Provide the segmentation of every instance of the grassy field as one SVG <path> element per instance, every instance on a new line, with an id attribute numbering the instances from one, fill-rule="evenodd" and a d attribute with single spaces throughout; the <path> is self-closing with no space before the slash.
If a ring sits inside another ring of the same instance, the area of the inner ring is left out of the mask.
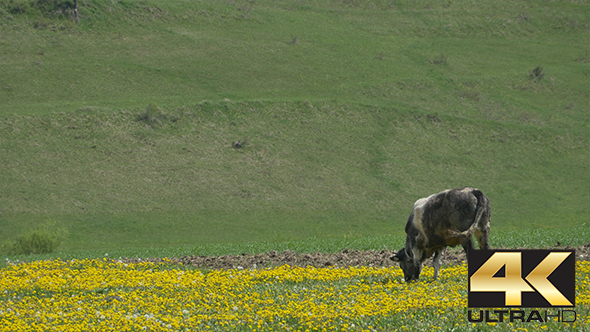
<path id="1" fill-rule="evenodd" d="M 427 267 L 423 282 L 406 286 L 397 267 L 385 270 L 364 268 L 232 270 L 228 272 L 143 264 L 125 266 L 106 259 L 236 254 L 289 250 L 300 252 L 336 252 L 346 249 L 397 249 L 405 242 L 404 226 L 414 200 L 448 188 L 475 185 L 491 199 L 492 213 L 491 247 L 548 247 L 556 244 L 578 246 L 590 242 L 590 119 L 588 115 L 590 64 L 588 1 L 533 2 L 529 1 L 249 0 L 79 0 L 79 22 L 72 21 L 72 0 L 0 0 L 0 246 L 0 329 L 92 329 L 176 331 L 198 327 L 205 330 L 401 330 L 537 330 L 566 328 L 579 331 L 588 329 L 588 265 L 581 261 L 577 267 L 578 323 L 471 325 L 466 322 L 465 273 L 460 267 L 444 267 L 441 282 L 432 284 Z M 57 252 L 39 255 L 12 255 L 5 250 L 18 236 L 43 226 L 68 231 Z M 455 305 L 439 295 L 456 294 Z M 384 304 L 365 312 L 374 301 Z M 395 302 L 404 293 L 407 301 Z M 191 281 L 203 281 L 196 289 Z"/>
<path id="2" fill-rule="evenodd" d="M 468 2 L 352 1 L 98 1 L 80 2 L 80 23 L 73 23 L 67 1 L 0 1 L 0 76 L 1 188 L 0 243 L 50 221 L 70 231 L 62 250 L 105 249 L 287 241 L 307 239 L 400 235 L 413 201 L 441 190 L 468 185 L 478 187 L 491 198 L 493 232 L 538 229 L 556 230 L 587 224 L 590 213 L 589 167 L 588 64 L 586 2 L 551 3 L 501 2 L 474 4 Z M 232 146 L 237 140 L 244 144 L 239 149 Z"/>
<path id="3" fill-rule="evenodd" d="M 425 1 L 357 1 L 343 0 L 321 1 L 132 1 L 94 1 L 80 4 L 81 20 L 79 24 L 47 14 L 43 16 L 32 0 L 3 0 L 0 13 L 2 20 L 0 83 L 1 114 L 39 114 L 51 111 L 71 111 L 90 106 L 119 109 L 143 108 L 151 103 L 163 106 L 193 105 L 203 100 L 336 101 L 389 106 L 499 122 L 587 130 L 587 83 L 589 51 L 586 41 L 587 23 L 587 1 L 574 1 L 549 3 L 500 1 L 485 3 Z M 31 3 L 30 8 L 17 10 L 10 3 Z M 538 75 L 528 75 L 537 67 L 544 68 Z"/>

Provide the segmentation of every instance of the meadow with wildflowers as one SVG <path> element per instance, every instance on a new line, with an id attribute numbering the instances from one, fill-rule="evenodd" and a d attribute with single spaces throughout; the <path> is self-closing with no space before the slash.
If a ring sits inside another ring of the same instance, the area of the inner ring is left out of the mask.
<path id="1" fill-rule="evenodd" d="M 588 86 L 590 51 L 587 44 L 587 0 L 540 2 L 520 0 L 475 1 L 305 0 L 106 0 L 78 1 L 74 12 L 71 0 L 0 0 L 0 255 L 0 296 L 0 331 L 480 331 L 589 330 L 590 326 L 590 265 L 586 260 L 576 263 L 577 322 L 468 324 L 466 265 L 446 266 L 437 282 L 432 281 L 432 269 L 426 266 L 420 282 L 405 284 L 399 267 L 353 266 L 312 267 L 288 265 L 218 269 L 181 265 L 173 256 L 254 253 L 287 249 L 303 253 L 400 248 L 405 238 L 404 225 L 414 200 L 446 188 L 474 185 L 482 189 L 491 200 L 493 213 L 491 241 L 493 247 L 579 246 L 588 244 L 590 205 Z M 17 250 L 45 224 L 64 230 L 59 252 Z M 157 262 L 145 260 L 154 257 L 171 257 Z M 133 262 L 108 257 L 134 257 Z"/>
<path id="2" fill-rule="evenodd" d="M 50 260 L 9 264 L 0 270 L 0 331 L 189 331 L 193 330 L 216 331 L 344 331 L 485 330 L 554 330 L 565 326 L 581 332 L 590 326 L 590 261 L 579 261 L 576 265 L 577 320 L 573 323 L 550 322 L 475 324 L 467 322 L 466 265 L 447 266 L 437 282 L 432 281 L 432 268 L 426 266 L 421 282 L 406 284 L 398 267 L 294 267 L 287 265 L 261 269 L 244 268 L 209 270 L 192 269 L 166 260 L 162 263 L 144 262 L 132 263 L 104 258 L 89 260 Z"/>

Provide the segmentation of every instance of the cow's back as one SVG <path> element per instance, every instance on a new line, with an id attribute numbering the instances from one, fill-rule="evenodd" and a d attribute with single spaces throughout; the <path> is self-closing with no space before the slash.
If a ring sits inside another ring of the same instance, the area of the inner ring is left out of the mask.
<path id="1" fill-rule="evenodd" d="M 428 199 L 422 206 L 421 216 L 422 226 L 431 245 L 450 246 L 454 246 L 460 244 L 460 239 L 451 235 L 467 231 L 474 222 L 477 211 L 478 199 L 473 193 L 478 189 L 469 187 L 455 189 L 447 190 L 431 196 Z"/>

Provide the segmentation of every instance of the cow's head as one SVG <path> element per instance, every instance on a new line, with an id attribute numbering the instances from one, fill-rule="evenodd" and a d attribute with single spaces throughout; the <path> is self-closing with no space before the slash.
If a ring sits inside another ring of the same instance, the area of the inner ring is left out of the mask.
<path id="1" fill-rule="evenodd" d="M 389 259 L 399 262 L 401 268 L 404 274 L 404 278 L 407 283 L 414 280 L 418 280 L 421 271 L 422 265 L 420 261 L 415 259 L 410 250 L 410 254 L 406 253 L 406 248 L 402 248 Z"/>

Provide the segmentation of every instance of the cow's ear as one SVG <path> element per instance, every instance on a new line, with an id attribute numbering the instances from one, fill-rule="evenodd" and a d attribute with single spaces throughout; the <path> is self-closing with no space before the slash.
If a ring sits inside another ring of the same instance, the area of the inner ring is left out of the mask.
<path id="1" fill-rule="evenodd" d="M 393 255 L 390 259 L 397 262 L 404 260 L 405 256 L 406 257 L 404 249 L 401 249 Z"/>

